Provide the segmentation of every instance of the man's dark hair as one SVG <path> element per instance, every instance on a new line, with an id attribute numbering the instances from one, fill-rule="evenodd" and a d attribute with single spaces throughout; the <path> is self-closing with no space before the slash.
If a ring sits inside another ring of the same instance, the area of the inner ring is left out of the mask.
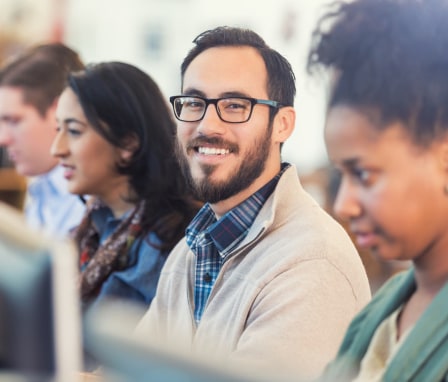
<path id="1" fill-rule="evenodd" d="M 0 72 L 0 86 L 17 87 L 23 90 L 24 98 L 24 102 L 34 106 L 43 117 L 48 109 L 62 92 L 66 84 L 66 80 L 70 72 L 82 70 L 84 65 L 77 52 L 66 46 L 60 43 L 38 45 L 31 48 L 5 65 Z"/>
<path id="2" fill-rule="evenodd" d="M 262 38 L 252 30 L 234 27 L 221 26 L 214 29 L 206 31 L 197 36 L 193 42 L 196 45 L 191 49 L 181 65 L 181 75 L 183 80 L 185 72 L 190 64 L 196 57 L 207 49 L 215 47 L 238 46 L 247 46 L 255 48 L 263 59 L 266 66 L 268 76 L 267 91 L 269 99 L 279 102 L 285 106 L 293 106 L 296 91 L 295 84 L 295 77 L 289 61 L 279 53 L 268 46 Z M 272 109 L 274 114 L 278 109 Z M 235 65 L 239 65 L 236 61 Z"/>

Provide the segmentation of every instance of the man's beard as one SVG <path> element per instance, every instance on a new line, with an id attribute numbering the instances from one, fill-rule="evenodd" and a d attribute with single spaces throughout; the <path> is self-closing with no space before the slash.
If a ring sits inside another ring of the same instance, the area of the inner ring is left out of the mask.
<path id="1" fill-rule="evenodd" d="M 199 200 L 213 204 L 231 197 L 237 194 L 251 185 L 264 171 L 270 148 L 272 127 L 270 124 L 263 136 L 255 141 L 252 147 L 242 160 L 238 168 L 224 180 L 216 181 L 212 181 L 212 176 L 216 166 L 212 165 L 200 165 L 204 174 L 203 178 L 199 180 L 193 179 L 186 155 L 178 143 L 177 155 L 184 175 L 187 179 L 195 195 Z M 210 143 L 224 147 L 230 146 L 223 141 L 217 138 L 211 138 L 203 137 L 196 140 L 203 143 Z"/>

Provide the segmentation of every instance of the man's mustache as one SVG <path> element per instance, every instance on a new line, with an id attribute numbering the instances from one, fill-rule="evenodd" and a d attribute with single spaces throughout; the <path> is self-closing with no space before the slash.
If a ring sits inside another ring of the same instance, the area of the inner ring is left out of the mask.
<path id="1" fill-rule="evenodd" d="M 201 146 L 217 146 L 220 148 L 227 149 L 233 153 L 238 153 L 239 147 L 237 144 L 227 141 L 219 137 L 211 137 L 201 136 L 193 139 L 188 142 L 187 147 L 187 151 L 191 150 L 195 150 Z"/>

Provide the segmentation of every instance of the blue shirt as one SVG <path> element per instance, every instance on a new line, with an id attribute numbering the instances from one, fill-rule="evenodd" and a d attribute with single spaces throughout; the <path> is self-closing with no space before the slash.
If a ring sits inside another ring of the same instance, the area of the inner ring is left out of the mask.
<path id="1" fill-rule="evenodd" d="M 42 229 L 50 234 L 60 237 L 66 237 L 71 229 L 77 226 L 81 221 L 85 211 L 85 206 L 77 195 L 69 193 L 67 189 L 67 183 L 63 176 L 63 167 L 57 166 L 49 172 L 31 179 L 28 188 L 27 200 L 25 206 L 25 215 L 28 223 L 32 228 Z"/>
<path id="2" fill-rule="evenodd" d="M 196 267 L 194 293 L 194 315 L 196 323 L 199 323 L 214 284 L 221 268 L 233 249 L 244 239 L 260 210 L 274 189 L 282 173 L 290 164 L 283 163 L 281 172 L 254 194 L 228 212 L 218 220 L 209 203 L 205 204 L 187 228 L 186 233 L 186 240 L 187 244 L 196 256 Z"/>
<path id="3" fill-rule="evenodd" d="M 102 284 L 100 292 L 93 304 L 96 304 L 107 298 L 116 298 L 129 300 L 147 307 L 151 302 L 154 296 L 162 267 L 166 259 L 167 254 L 158 249 L 153 247 L 148 243 L 160 244 L 160 240 L 155 233 L 151 232 L 145 236 L 137 238 L 130 248 L 128 256 L 128 266 L 124 269 L 119 270 L 112 272 Z M 118 226 L 128 215 L 130 211 L 119 218 L 114 217 L 111 210 L 107 207 L 103 207 L 92 211 L 92 219 L 100 235 L 100 245 L 115 231 Z"/>

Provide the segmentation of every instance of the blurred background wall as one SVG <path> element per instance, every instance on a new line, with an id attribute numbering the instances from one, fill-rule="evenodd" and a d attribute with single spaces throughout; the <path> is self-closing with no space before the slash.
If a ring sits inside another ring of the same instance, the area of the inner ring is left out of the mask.
<path id="1" fill-rule="evenodd" d="M 29 45 L 52 41 L 61 41 L 78 51 L 86 63 L 115 60 L 125 61 L 138 66 L 152 76 L 158 83 L 166 97 L 179 93 L 180 87 L 179 67 L 183 58 L 192 46 L 192 41 L 199 33 L 219 25 L 241 26 L 254 29 L 273 47 L 290 60 L 296 75 L 297 94 L 296 99 L 297 120 L 295 132 L 285 145 L 283 151 L 284 159 L 295 164 L 306 189 L 331 213 L 331 205 L 334 195 L 333 179 L 330 175 L 323 139 L 326 91 L 324 79 L 312 78 L 306 73 L 305 64 L 313 28 L 329 0 L 227 0 L 223 2 L 211 0 L 0 0 L 0 63 Z M 368 254 L 360 251 L 374 290 L 397 269 L 396 265 L 379 261 Z M 0 177 L 0 195 L 4 177 Z M 23 191 L 24 184 L 19 182 L 17 186 Z M 12 184 L 6 181 L 9 193 Z M 12 180 L 11 174 L 5 177 Z"/>
<path id="2" fill-rule="evenodd" d="M 86 62 L 97 62 L 107 60 L 120 60 L 135 64 L 155 78 L 167 97 L 179 93 L 179 67 L 182 59 L 191 47 L 195 36 L 205 30 L 220 25 L 242 26 L 254 29 L 271 45 L 291 61 L 297 77 L 297 126 L 293 137 L 284 146 L 284 158 L 298 165 L 300 172 L 309 172 L 327 163 L 322 136 L 324 113 L 324 99 L 322 83 L 307 76 L 304 66 L 312 29 L 325 2 L 321 0 L 229 0 L 222 2 L 209 0 L 0 0 L 0 36 L 17 39 L 25 45 L 56 40 L 63 41 L 79 52 Z"/>
<path id="3" fill-rule="evenodd" d="M 166 95 L 179 94 L 179 66 L 184 56 L 191 47 L 193 38 L 203 31 L 219 25 L 227 25 L 248 27 L 254 29 L 273 47 L 278 50 L 290 60 L 297 76 L 298 91 L 296 104 L 298 111 L 297 127 L 293 137 L 285 146 L 284 151 L 285 158 L 297 164 L 301 172 L 307 172 L 323 164 L 326 159 L 322 136 L 324 99 L 321 87 L 306 75 L 304 65 L 312 29 L 323 1 L 319 0 L 229 0 L 222 2 L 211 0 L 65 0 L 65 19 L 64 40 L 78 49 L 87 61 L 98 61 L 112 59 L 130 61 L 144 69 L 157 80 Z"/>

